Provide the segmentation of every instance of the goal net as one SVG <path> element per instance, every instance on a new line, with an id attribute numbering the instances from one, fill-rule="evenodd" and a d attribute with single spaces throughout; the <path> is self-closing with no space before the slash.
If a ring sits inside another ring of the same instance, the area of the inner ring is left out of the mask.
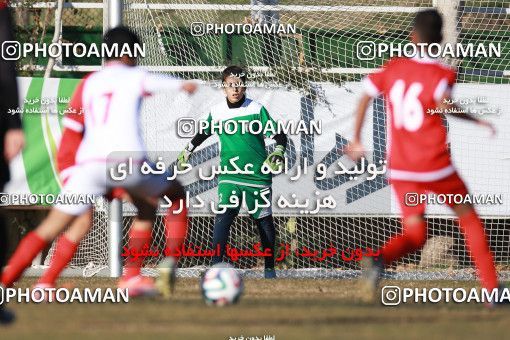
<path id="1" fill-rule="evenodd" d="M 147 47 L 146 56 L 139 62 L 157 72 L 169 73 L 183 78 L 201 80 L 206 85 L 193 98 L 172 94 L 147 99 L 143 108 L 143 130 L 148 148 L 154 157 L 162 153 L 174 158 L 190 139 L 176 137 L 178 119 L 185 117 L 198 118 L 206 114 L 211 105 L 222 98 L 218 78 L 225 65 L 236 64 L 246 67 L 248 74 L 248 96 L 264 104 L 273 117 L 280 120 L 321 121 L 323 125 L 321 135 L 292 134 L 286 155 L 291 165 L 290 174 L 275 177 L 273 183 L 273 202 L 281 195 L 288 197 L 294 193 L 301 198 L 332 195 L 337 203 L 336 208 L 312 214 L 302 213 L 298 210 L 274 209 L 277 232 L 277 257 L 287 246 L 290 251 L 277 264 L 280 276 L 303 277 L 354 277 L 359 269 L 354 250 L 378 249 L 388 238 L 401 231 L 398 208 L 384 175 L 368 180 L 365 176 L 355 180 L 329 172 L 324 180 L 317 180 L 316 164 L 326 163 L 330 171 L 338 161 L 353 167 L 340 150 L 352 137 L 353 118 L 352 113 L 361 92 L 360 80 L 388 60 L 386 55 L 372 57 L 360 49 L 360 43 L 405 42 L 408 38 L 414 14 L 421 9 L 438 7 L 445 17 L 445 41 L 466 44 L 499 44 L 502 55 L 483 58 L 448 58 L 444 61 L 457 69 L 456 98 L 473 99 L 475 112 L 485 112 L 485 118 L 502 127 L 499 136 L 489 142 L 488 136 L 472 125 L 448 119 L 449 141 L 455 163 L 472 192 L 482 195 L 495 194 L 502 203 L 478 204 L 477 209 L 482 216 L 490 245 L 501 274 L 507 276 L 510 264 L 510 189 L 508 178 L 510 136 L 503 120 L 505 114 L 509 114 L 508 100 L 510 61 L 510 17 L 504 1 L 429 1 L 421 0 L 291 1 L 263 0 L 241 1 L 137 1 L 125 0 L 124 5 L 124 22 L 138 33 Z M 433 279 L 474 278 L 474 269 L 462 235 L 451 212 L 437 205 L 427 209 L 428 240 L 424 249 L 399 261 L 390 273 L 395 277 Z M 93 271 L 108 264 L 107 211 L 103 205 L 96 210 L 93 228 L 73 262 L 77 266 L 89 266 Z M 383 98 L 378 98 L 371 106 L 363 138 L 370 149 L 368 161 L 376 164 L 385 158 L 387 136 Z M 211 249 L 214 213 L 191 207 L 187 244 L 203 249 Z M 238 249 L 251 249 L 259 239 L 257 228 L 249 215 L 242 213 L 231 228 L 230 245 Z M 191 165 L 206 168 L 218 163 L 218 140 L 212 136 L 191 158 Z M 206 181 L 190 176 L 183 179 L 191 196 L 200 195 L 215 201 L 217 180 Z M 196 275 L 211 262 L 209 257 L 185 256 L 180 261 L 180 275 Z M 263 257 L 241 257 L 235 261 L 227 258 L 235 266 L 255 275 L 263 268 Z M 153 247 L 164 247 L 163 217 L 159 213 L 153 233 Z M 124 203 L 124 246 L 134 213 L 132 207 Z M 253 28 L 257 25 L 274 25 L 283 31 L 276 34 L 257 34 Z M 288 179 L 300 168 L 308 168 L 309 174 L 293 182 Z M 162 257 L 150 257 L 145 266 L 149 273 Z M 324 249 L 337 249 L 336 256 L 322 256 Z M 307 256 L 303 250 L 318 251 L 319 256 Z M 239 26 L 242 31 L 228 34 Z"/>

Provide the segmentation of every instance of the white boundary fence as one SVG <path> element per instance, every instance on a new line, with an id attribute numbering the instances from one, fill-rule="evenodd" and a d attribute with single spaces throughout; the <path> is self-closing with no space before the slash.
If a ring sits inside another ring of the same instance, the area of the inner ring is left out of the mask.
<path id="1" fill-rule="evenodd" d="M 318 6 L 296 5 L 280 5 L 276 6 L 207 4 L 175 4 L 153 3 L 124 4 L 120 1 L 114 0 L 104 0 L 103 3 L 97 2 L 65 2 L 62 8 L 87 9 L 102 9 L 104 13 L 103 27 L 112 27 L 107 23 L 111 15 L 116 15 L 124 9 L 131 10 L 204 10 L 227 11 L 251 11 L 264 10 L 294 12 L 313 12 L 326 10 L 332 12 L 394 13 L 413 13 L 430 7 L 380 6 Z M 455 13 L 460 11 L 468 13 L 510 14 L 510 8 L 490 7 L 468 7 L 462 6 L 463 1 L 457 0 L 433 0 L 434 6 L 446 13 Z M 225 67 L 222 65 L 210 65 L 206 66 L 160 66 L 146 67 L 152 71 L 167 72 L 217 72 Z M 338 67 L 334 68 L 324 68 L 319 71 L 325 74 L 367 74 L 377 70 L 373 68 L 347 68 Z M 58 61 L 53 67 L 54 71 L 90 72 L 99 70 L 102 66 L 78 65 L 63 65 Z M 29 6 L 34 9 L 57 8 L 58 2 L 37 2 Z M 446 36 L 456 36 L 456 19 L 446 22 Z M 23 70 L 34 70 L 38 71 L 45 70 L 46 66 L 34 65 L 27 67 L 22 67 Z M 503 70 L 490 75 L 510 77 L 510 70 Z M 269 68 L 265 66 L 252 66 L 253 71 L 264 72 Z M 485 75 L 485 70 L 465 70 L 477 75 Z M 306 72 L 310 69 L 299 67 L 296 72 Z M 16 7 L 16 3 L 11 6 Z"/>

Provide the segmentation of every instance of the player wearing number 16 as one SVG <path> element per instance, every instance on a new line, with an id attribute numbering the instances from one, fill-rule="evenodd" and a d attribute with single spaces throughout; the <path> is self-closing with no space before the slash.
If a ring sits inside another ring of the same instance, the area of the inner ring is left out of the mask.
<path id="1" fill-rule="evenodd" d="M 387 155 L 388 177 L 400 204 L 402 214 L 403 233 L 390 239 L 382 248 L 380 260 L 371 263 L 365 274 L 364 287 L 367 299 L 373 299 L 382 269 L 396 260 L 419 249 L 424 245 L 427 235 L 427 226 L 424 218 L 425 204 L 406 205 L 406 193 L 414 193 L 418 195 L 428 192 L 443 194 L 468 195 L 468 190 L 453 165 L 447 145 L 447 134 L 443 114 L 433 114 L 429 112 L 446 112 L 457 107 L 452 104 L 451 95 L 456 76 L 455 71 L 426 55 L 419 55 L 412 58 L 391 58 L 380 71 L 369 75 L 364 81 L 365 94 L 361 98 L 356 114 L 355 135 L 347 150 L 350 158 L 357 159 L 363 155 L 363 147 L 360 140 L 364 117 L 371 99 L 381 94 L 385 95 L 388 136 Z M 498 286 L 494 261 L 487 242 L 482 223 L 473 207 L 468 204 L 451 204 L 450 206 L 459 218 L 460 227 L 484 288 L 491 291 Z M 436 10 L 425 10 L 416 14 L 410 40 L 415 44 L 425 44 L 442 43 L 442 18 Z M 471 121 L 494 131 L 491 124 L 465 114 L 455 114 L 458 118 Z"/>

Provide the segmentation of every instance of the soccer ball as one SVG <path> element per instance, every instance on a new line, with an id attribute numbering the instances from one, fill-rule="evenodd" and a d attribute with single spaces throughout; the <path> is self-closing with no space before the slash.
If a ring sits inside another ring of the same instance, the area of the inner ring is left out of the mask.
<path id="1" fill-rule="evenodd" d="M 208 305 L 222 306 L 237 303 L 243 292 L 244 287 L 243 282 L 241 277 L 232 266 L 226 263 L 218 263 L 206 271 L 201 281 L 201 289 L 203 298 Z"/>

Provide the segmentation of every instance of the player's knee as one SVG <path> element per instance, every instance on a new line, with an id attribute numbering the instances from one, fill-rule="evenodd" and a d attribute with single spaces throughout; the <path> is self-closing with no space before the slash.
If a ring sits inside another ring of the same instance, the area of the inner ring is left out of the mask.
<path id="1" fill-rule="evenodd" d="M 418 215 L 414 215 L 406 216 L 403 218 L 403 222 L 405 226 L 409 226 L 412 227 L 416 225 L 420 225 L 425 223 L 425 220 L 423 215 L 419 214 Z"/>
<path id="2" fill-rule="evenodd" d="M 73 242 L 79 243 L 85 236 L 87 234 L 91 227 L 91 219 L 81 219 L 79 222 L 77 221 L 71 225 L 71 227 L 67 230 L 65 234 L 67 238 L 68 239 Z"/>
<path id="3" fill-rule="evenodd" d="M 49 219 L 45 219 L 41 224 L 35 231 L 39 237 L 46 241 L 46 242 L 50 242 L 54 240 L 59 234 L 61 230 L 57 230 L 56 228 L 52 228 L 51 225 L 51 221 L 46 221 Z"/>
<path id="4" fill-rule="evenodd" d="M 458 217 L 461 217 L 466 215 L 469 214 L 474 211 L 474 207 L 471 204 L 467 203 L 462 203 L 464 204 L 453 205 L 452 208 Z"/>

